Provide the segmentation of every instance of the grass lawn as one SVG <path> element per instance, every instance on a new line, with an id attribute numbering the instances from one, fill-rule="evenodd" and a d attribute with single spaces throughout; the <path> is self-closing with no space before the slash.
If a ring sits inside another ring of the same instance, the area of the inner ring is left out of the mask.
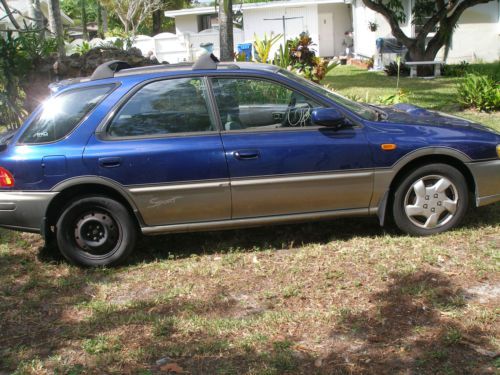
<path id="1" fill-rule="evenodd" d="M 500 204 L 470 211 L 462 228 L 427 238 L 412 238 L 400 234 L 390 227 L 381 229 L 374 218 L 342 219 L 333 221 L 207 233 L 179 234 L 143 239 L 127 265 L 114 269 L 82 269 L 68 265 L 53 249 L 45 248 L 40 236 L 0 230 L 0 374 L 152 374 L 169 373 L 215 374 L 495 374 L 500 370 L 500 330 L 499 313 L 500 291 Z M 373 97 L 390 93 L 395 79 L 339 66 L 327 80 L 342 93 Z M 455 79 L 421 80 L 402 79 L 402 87 L 413 92 L 415 103 L 434 109 L 452 108 Z M 482 120 L 498 128 L 498 116 L 479 114 Z M 465 117 L 477 116 L 469 111 Z"/>
<path id="2" fill-rule="evenodd" d="M 408 99 L 410 103 L 434 110 L 440 110 L 446 112 L 488 125 L 500 132 L 500 112 L 489 114 L 469 110 L 463 111 L 457 103 L 456 94 L 456 87 L 460 78 L 447 78 L 429 79 L 402 77 L 400 81 L 400 88 L 408 93 Z M 396 77 L 388 77 L 382 72 L 371 72 L 350 66 L 339 66 L 332 70 L 329 76 L 324 79 L 323 83 L 338 91 L 345 96 L 356 97 L 364 101 L 376 103 L 378 98 L 389 95 L 394 94 L 396 90 Z"/>

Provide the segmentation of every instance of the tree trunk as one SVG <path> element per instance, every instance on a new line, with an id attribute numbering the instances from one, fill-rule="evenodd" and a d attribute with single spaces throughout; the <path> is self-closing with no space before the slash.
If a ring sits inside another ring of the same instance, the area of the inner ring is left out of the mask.
<path id="1" fill-rule="evenodd" d="M 45 28 L 43 14 L 41 10 L 40 1 L 41 0 L 32 0 L 30 16 L 35 20 L 34 22 L 35 28 L 40 31 L 38 31 L 39 37 L 42 41 L 45 37 Z"/>
<path id="2" fill-rule="evenodd" d="M 155 35 L 161 33 L 162 29 L 163 19 L 163 11 L 162 9 L 158 9 L 152 13 L 152 23 L 153 23 L 152 27 L 152 31 L 153 35 Z"/>
<path id="3" fill-rule="evenodd" d="M 56 38 L 59 56 L 59 59 L 65 56 L 65 52 L 64 39 L 63 29 L 61 17 L 60 5 L 59 0 L 49 0 L 49 24 L 55 29 L 51 30 L 55 35 L 55 39 Z"/>
<path id="4" fill-rule="evenodd" d="M 104 38 L 103 27 L 103 21 L 102 12 L 103 10 L 101 5 L 100 2 L 97 2 L 97 25 L 98 29 L 97 33 L 99 38 Z"/>
<path id="5" fill-rule="evenodd" d="M 232 5 L 232 0 L 219 0 L 219 23 L 220 45 L 220 61 L 233 61 L 234 58 L 233 53 L 234 48 L 233 35 L 233 28 Z"/>
<path id="6" fill-rule="evenodd" d="M 102 24 L 102 30 L 103 34 L 108 32 L 108 13 L 106 8 L 104 7 L 101 8 Z"/>
<path id="7" fill-rule="evenodd" d="M 86 0 L 81 0 L 81 12 L 82 32 L 82 37 L 84 40 L 88 40 L 89 38 L 87 27 L 87 19 L 86 4 Z"/>
<path id="8" fill-rule="evenodd" d="M 6 0 L 0 0 L 0 2 L 2 5 L 9 19 L 14 27 L 18 30 L 22 29 L 12 13 L 8 5 Z"/>

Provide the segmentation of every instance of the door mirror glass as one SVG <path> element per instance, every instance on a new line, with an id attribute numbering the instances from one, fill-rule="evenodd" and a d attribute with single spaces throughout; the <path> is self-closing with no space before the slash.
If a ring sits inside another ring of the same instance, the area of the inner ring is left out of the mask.
<path id="1" fill-rule="evenodd" d="M 311 116 L 312 121 L 314 125 L 319 126 L 324 126 L 338 129 L 344 124 L 345 118 L 341 112 L 334 108 L 317 108 L 312 111 Z"/>

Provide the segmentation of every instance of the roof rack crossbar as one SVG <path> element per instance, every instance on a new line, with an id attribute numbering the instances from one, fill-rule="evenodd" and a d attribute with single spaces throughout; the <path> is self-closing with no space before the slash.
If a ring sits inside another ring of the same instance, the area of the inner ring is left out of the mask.
<path id="1" fill-rule="evenodd" d="M 92 80 L 97 80 L 109 78 L 113 78 L 115 73 L 121 70 L 126 69 L 130 69 L 131 65 L 126 62 L 118 60 L 114 60 L 112 61 L 106 62 L 98 66 L 94 71 L 90 78 Z"/>

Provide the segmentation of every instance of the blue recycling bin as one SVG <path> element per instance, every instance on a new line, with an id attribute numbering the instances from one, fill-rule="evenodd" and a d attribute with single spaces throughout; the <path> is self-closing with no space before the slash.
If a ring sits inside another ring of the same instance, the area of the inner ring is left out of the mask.
<path id="1" fill-rule="evenodd" d="M 251 61 L 252 57 L 252 43 L 241 43 L 237 45 L 237 50 L 239 54 L 244 53 L 245 53 L 245 57 L 246 61 Z"/>

